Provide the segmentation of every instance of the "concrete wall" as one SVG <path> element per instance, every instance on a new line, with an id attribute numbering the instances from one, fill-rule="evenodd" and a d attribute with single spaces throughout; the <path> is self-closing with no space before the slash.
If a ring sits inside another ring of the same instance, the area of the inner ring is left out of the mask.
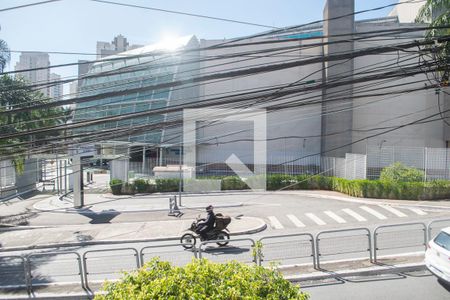
<path id="1" fill-rule="evenodd" d="M 277 106 L 267 111 L 267 158 L 278 156 L 281 162 L 286 157 L 297 157 L 320 152 L 321 114 L 321 104 L 301 106 L 300 102 L 321 100 L 321 91 L 303 92 L 293 96 L 282 98 L 277 98 L 263 104 L 257 104 L 251 107 L 264 109 L 268 104 Z M 208 127 L 197 132 L 197 139 L 200 143 L 206 139 L 214 145 L 200 145 L 197 150 L 197 159 L 222 162 L 234 152 L 244 163 L 253 163 L 253 124 L 249 122 L 235 122 Z M 241 77 L 205 84 L 200 87 L 200 94 L 203 99 L 214 97 L 248 92 L 252 89 L 260 89 L 299 82 L 304 83 L 311 80 L 316 80 L 315 84 L 321 80 L 321 63 L 305 66 Z M 322 48 L 315 47 L 307 49 L 296 50 L 276 56 L 260 57 L 268 54 L 257 54 L 201 63 L 202 72 L 223 72 L 230 70 L 249 68 L 256 66 L 281 63 L 309 58 L 313 56 L 321 55 Z M 202 51 L 202 57 L 254 51 L 264 49 L 307 45 L 311 43 L 317 43 L 318 40 L 302 41 L 293 41 L 286 43 L 245 46 L 226 49 Z M 201 40 L 201 48 L 217 44 L 224 41 L 210 41 Z M 238 108 L 243 107 L 241 103 L 219 106 L 223 108 L 228 107 Z M 261 41 L 260 39 L 253 39 L 245 42 L 252 42 Z M 267 100 L 267 98 L 260 98 L 259 100 Z M 302 86 L 307 87 L 308 83 Z"/>
<path id="2" fill-rule="evenodd" d="M 445 147 L 443 127 L 443 122 L 439 120 L 432 122 L 405 127 L 379 136 L 368 138 L 373 135 L 394 127 L 412 122 L 439 112 L 434 89 L 426 91 L 420 91 L 398 95 L 399 91 L 409 89 L 422 88 L 426 84 L 431 84 L 425 75 L 419 75 L 403 78 L 398 78 L 354 84 L 354 96 L 371 93 L 392 93 L 385 96 L 358 98 L 353 101 L 353 142 L 367 138 L 367 139 L 353 145 L 352 152 L 365 154 L 367 145 L 390 146 Z M 394 51 L 385 54 L 366 56 L 355 59 L 355 73 L 370 70 L 380 72 L 390 71 L 389 67 L 396 69 L 419 63 L 419 59 L 408 53 Z M 374 23 L 372 24 L 358 24 L 357 28 L 358 32 L 389 29 L 404 26 L 394 23 Z M 373 39 L 362 42 L 355 42 L 355 50 L 395 43 L 393 40 L 383 41 Z M 408 35 L 411 40 L 423 37 L 423 33 L 414 32 Z M 379 130 L 364 131 L 365 129 L 384 128 Z M 395 87 L 388 86 L 407 84 L 407 85 Z M 406 43 L 407 39 L 402 39 L 398 41 Z M 445 102 L 441 98 L 442 110 Z M 369 91 L 369 89 L 379 89 L 376 91 Z M 403 33 L 403 37 L 408 36 Z"/>

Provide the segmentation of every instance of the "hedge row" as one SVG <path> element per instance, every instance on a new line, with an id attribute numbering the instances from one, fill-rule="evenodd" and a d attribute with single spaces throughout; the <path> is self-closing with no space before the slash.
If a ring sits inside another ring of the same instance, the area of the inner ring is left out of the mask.
<path id="1" fill-rule="evenodd" d="M 327 190 L 340 192 L 351 196 L 367 198 L 398 199 L 414 200 L 443 199 L 450 198 L 450 181 L 414 182 L 397 182 L 377 180 L 349 180 L 341 178 L 321 176 L 300 175 L 296 176 L 284 175 L 268 175 L 266 179 L 267 181 L 267 190 Z M 125 194 L 165 192 L 177 192 L 179 188 L 179 179 L 175 178 L 169 179 L 156 179 L 153 183 L 139 178 L 131 184 L 114 179 L 110 182 L 112 193 L 116 195 Z M 245 182 L 236 176 L 221 177 L 221 190 L 242 190 L 249 189 Z"/>

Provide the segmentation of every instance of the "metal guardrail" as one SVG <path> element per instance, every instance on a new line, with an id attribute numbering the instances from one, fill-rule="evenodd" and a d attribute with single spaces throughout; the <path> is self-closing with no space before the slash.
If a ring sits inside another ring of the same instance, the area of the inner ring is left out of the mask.
<path id="1" fill-rule="evenodd" d="M 52 258 L 56 258 L 59 256 L 75 256 L 76 261 L 75 268 L 77 273 L 68 274 L 66 271 L 69 266 L 73 264 L 73 260 L 71 258 L 70 260 L 66 259 L 65 260 L 58 259 L 58 264 L 63 273 L 56 274 L 54 273 L 51 274 L 52 277 L 62 276 L 71 276 L 75 275 L 80 276 L 80 283 L 83 290 L 85 287 L 83 280 L 83 270 L 81 261 L 81 257 L 79 253 L 71 251 L 69 252 L 63 251 L 61 252 L 56 252 L 38 253 L 30 254 L 26 256 L 26 272 L 28 280 L 28 287 L 30 292 L 34 291 L 33 290 L 33 279 L 39 277 L 34 275 L 33 271 L 34 269 L 33 267 L 40 263 L 47 264 L 52 260 L 49 261 L 48 257 Z M 38 285 L 46 285 L 50 284 L 50 282 L 42 282 Z M 69 265 L 66 264 L 62 265 L 64 260 L 64 262 L 69 262 Z M 42 272 L 42 269 L 39 270 Z"/>
<path id="2" fill-rule="evenodd" d="M 105 258 L 118 257 L 121 259 L 121 263 L 123 263 L 127 266 L 126 262 L 123 260 L 124 256 L 116 256 L 106 255 L 88 258 L 88 254 L 93 253 L 105 253 L 107 254 L 113 252 L 131 252 L 132 255 L 135 256 L 135 266 L 133 262 L 131 269 L 130 267 L 126 269 L 131 270 L 137 269 L 140 267 L 139 252 L 134 248 L 128 247 L 130 248 L 101 249 L 97 250 L 91 250 L 84 252 L 82 257 L 83 261 L 83 266 L 85 286 L 88 290 L 89 286 L 89 282 L 88 275 L 111 275 L 125 270 L 125 268 L 118 268 L 113 265 L 114 269 L 110 268 L 105 270 L 104 266 L 105 267 L 111 266 L 111 262 Z M 101 270 L 96 272 L 90 271 L 94 267 L 91 262 L 91 267 L 92 268 L 88 269 L 87 259 L 93 260 L 91 259 L 99 259 L 100 261 Z"/>
<path id="3" fill-rule="evenodd" d="M 293 263 L 300 263 L 299 259 L 312 257 L 312 262 L 315 269 L 316 267 L 316 255 L 314 239 L 313 235 L 309 233 L 302 233 L 300 234 L 294 234 L 262 237 L 259 241 L 264 245 L 262 250 L 263 256 L 258 263 L 261 265 L 263 261 L 268 261 L 273 262 L 278 261 L 293 260 Z M 280 238 L 283 241 L 279 241 Z"/>
<path id="4" fill-rule="evenodd" d="M 238 238 L 236 239 L 232 239 L 226 240 L 230 243 L 233 243 L 233 245 L 227 244 L 229 245 L 219 247 L 205 248 L 204 250 L 203 246 L 210 244 L 215 244 L 218 242 L 224 242 L 224 240 L 215 240 L 205 241 L 200 243 L 197 249 L 198 257 L 199 259 L 204 258 L 204 254 L 208 255 L 211 260 L 217 261 L 217 258 L 221 255 L 234 255 L 231 259 L 245 263 L 258 263 L 254 255 L 253 250 L 255 246 L 255 241 L 250 238 Z M 244 245 L 235 245 L 238 243 Z"/>
<path id="5" fill-rule="evenodd" d="M 197 252 L 195 248 L 191 249 L 183 249 L 185 253 L 190 253 L 190 259 L 186 259 L 188 258 L 179 254 L 184 253 L 180 249 L 181 245 L 178 243 L 174 244 L 164 245 L 156 245 L 143 247 L 139 252 L 141 267 L 146 263 L 145 256 L 149 254 L 145 250 L 161 250 L 156 252 L 151 252 L 151 254 L 158 254 L 151 257 L 158 257 L 162 260 L 171 262 L 175 265 L 182 265 L 185 263 L 190 262 L 193 258 L 197 258 Z"/>
<path id="6" fill-rule="evenodd" d="M 435 220 L 430 222 L 427 227 L 428 227 L 428 231 L 427 229 L 428 235 L 428 239 L 430 239 L 434 237 L 437 233 L 437 232 L 432 231 L 436 228 L 441 229 L 450 226 L 450 219 L 442 219 L 438 220 Z M 446 225 L 442 225 L 438 226 L 438 224 L 444 224 Z"/>
<path id="7" fill-rule="evenodd" d="M 351 228 L 353 229 L 335 230 L 331 230 L 319 232 L 316 236 L 316 252 L 317 268 L 320 269 L 320 258 L 326 256 L 334 256 L 346 254 L 350 254 L 368 252 L 370 261 L 372 262 L 372 247 L 370 230 L 367 228 Z M 357 234 L 350 234 L 355 233 Z"/>
<path id="8" fill-rule="evenodd" d="M 426 250 L 427 236 L 427 225 L 421 222 L 417 222 L 413 223 L 409 223 L 390 225 L 384 225 L 376 227 L 373 234 L 374 248 L 374 261 L 377 262 L 377 255 L 378 251 L 385 250 L 403 249 L 421 246 Z M 419 235 L 411 234 L 413 232 L 419 232 Z"/>
<path id="9" fill-rule="evenodd" d="M 29 282 L 27 274 L 26 264 L 26 260 L 23 256 L 15 255 L 10 256 L 0 256 L 0 287 L 6 287 L 11 286 L 18 287 L 20 286 L 27 289 L 29 292 Z M 18 264 L 13 262 L 18 260 Z"/>
<path id="10" fill-rule="evenodd" d="M 434 236 L 432 230 L 450 225 L 450 219 L 443 219 L 433 221 L 427 224 L 419 222 L 377 226 L 373 231 L 373 240 L 371 232 L 368 228 L 355 228 L 323 231 L 316 234 L 305 233 L 263 237 L 257 241 L 250 238 L 237 238 L 228 240 L 229 244 L 221 247 L 207 247 L 223 240 L 202 242 L 198 247 L 191 250 L 187 250 L 177 243 L 145 246 L 139 249 L 133 247 L 108 249 L 90 250 L 86 251 L 82 254 L 72 251 L 67 251 L 40 253 L 34 253 L 27 255 L 20 255 L 0 256 L 0 288 L 6 288 L 10 281 L 7 277 L 14 278 L 14 287 L 22 286 L 31 292 L 35 284 L 33 280 L 35 271 L 43 272 L 39 269 L 41 261 L 44 265 L 57 261 L 62 261 L 72 267 L 75 272 L 69 273 L 64 269 L 62 273 L 56 274 L 51 269 L 49 277 L 79 276 L 82 288 L 89 289 L 89 283 L 94 276 L 106 276 L 101 278 L 103 280 L 125 270 L 134 270 L 144 265 L 146 258 L 159 256 L 162 260 L 168 260 L 175 264 L 182 265 L 190 261 L 192 257 L 199 258 L 207 257 L 215 261 L 223 261 L 232 259 L 247 263 L 254 263 L 261 265 L 265 262 L 274 261 L 293 262 L 297 264 L 300 259 L 306 260 L 308 264 L 312 261 L 313 267 L 320 270 L 320 264 L 324 257 L 337 256 L 346 256 L 353 258 L 355 253 L 367 253 L 371 262 L 376 261 L 380 251 L 402 249 L 411 247 L 426 246 L 427 238 Z M 59 259 L 64 255 L 74 256 L 74 259 Z M 263 244 L 261 248 L 255 246 L 259 243 Z"/>

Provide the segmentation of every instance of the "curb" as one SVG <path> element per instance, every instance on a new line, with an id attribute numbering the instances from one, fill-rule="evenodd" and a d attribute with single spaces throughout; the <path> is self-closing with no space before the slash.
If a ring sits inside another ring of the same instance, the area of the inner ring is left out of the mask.
<path id="1" fill-rule="evenodd" d="M 138 243 L 150 242 L 173 241 L 179 241 L 181 235 L 179 236 L 172 236 L 159 238 L 147 239 L 121 240 L 104 240 L 80 242 L 57 243 L 41 244 L 43 245 L 24 246 L 12 247 L 0 248 L 0 254 L 6 252 L 21 251 L 43 249 L 52 248 L 75 247 L 80 247 L 96 245 L 111 245 L 115 244 Z M 230 233 L 230 236 L 237 236 L 241 235 L 257 233 L 263 231 L 267 228 L 267 224 L 260 219 L 261 224 L 250 229 L 236 232 Z"/>
<path id="2" fill-rule="evenodd" d="M 397 273 L 410 272 L 426 270 L 426 266 L 422 262 L 417 264 L 409 264 L 389 266 L 384 266 L 364 268 L 352 270 L 345 270 L 333 272 L 329 271 L 319 272 L 303 275 L 299 275 L 285 276 L 283 277 L 291 282 L 309 281 L 318 280 L 322 280 L 334 278 L 356 276 L 362 276 L 379 275 Z"/>
<path id="3" fill-rule="evenodd" d="M 64 207 L 59 208 L 57 207 L 50 209 L 35 207 L 41 202 L 38 202 L 33 205 L 33 209 L 37 211 L 45 212 L 62 213 L 69 213 L 76 214 L 80 213 L 101 215 L 103 214 L 108 215 L 106 214 L 122 213 L 120 214 L 130 213 L 155 212 L 168 211 L 168 208 L 155 208 L 151 209 L 131 210 L 116 210 L 114 209 L 98 211 L 89 211 L 95 204 L 91 205 L 87 205 L 83 208 L 62 208 Z M 216 208 L 221 208 L 240 207 L 245 205 L 242 203 L 234 203 L 230 204 L 220 204 L 213 206 Z M 180 209 L 192 210 L 199 209 L 204 209 L 205 206 L 180 206 Z M 45 199 L 41 201 L 46 201 Z"/>
<path id="4" fill-rule="evenodd" d="M 405 203 L 393 203 L 389 201 L 394 199 L 387 199 L 384 201 L 380 201 L 380 199 L 366 200 L 370 198 L 364 198 L 337 196 L 330 195 L 314 194 L 299 192 L 295 194 L 302 196 L 321 199 L 329 199 L 333 200 L 357 203 L 377 205 L 381 204 L 382 205 L 389 205 L 403 207 L 417 207 L 429 209 L 446 210 L 450 211 L 450 207 L 446 206 L 430 205 L 423 204 Z M 410 200 L 402 200 L 396 199 L 394 201 L 412 201 Z M 417 200 L 420 201 L 422 200 Z"/>

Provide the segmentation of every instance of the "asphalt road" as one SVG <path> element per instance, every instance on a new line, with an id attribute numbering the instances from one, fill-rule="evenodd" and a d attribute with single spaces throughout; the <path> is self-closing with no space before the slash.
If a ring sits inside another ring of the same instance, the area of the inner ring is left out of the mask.
<path id="1" fill-rule="evenodd" d="M 450 286 L 441 284 L 434 276 L 422 274 L 410 274 L 406 276 L 391 275 L 389 279 L 383 280 L 383 278 L 358 278 L 353 280 L 360 280 L 360 282 L 347 282 L 343 283 L 337 282 L 334 284 L 305 288 L 302 289 L 310 294 L 312 300 L 358 300 L 362 299 L 367 300 L 445 300 L 450 299 Z"/>

